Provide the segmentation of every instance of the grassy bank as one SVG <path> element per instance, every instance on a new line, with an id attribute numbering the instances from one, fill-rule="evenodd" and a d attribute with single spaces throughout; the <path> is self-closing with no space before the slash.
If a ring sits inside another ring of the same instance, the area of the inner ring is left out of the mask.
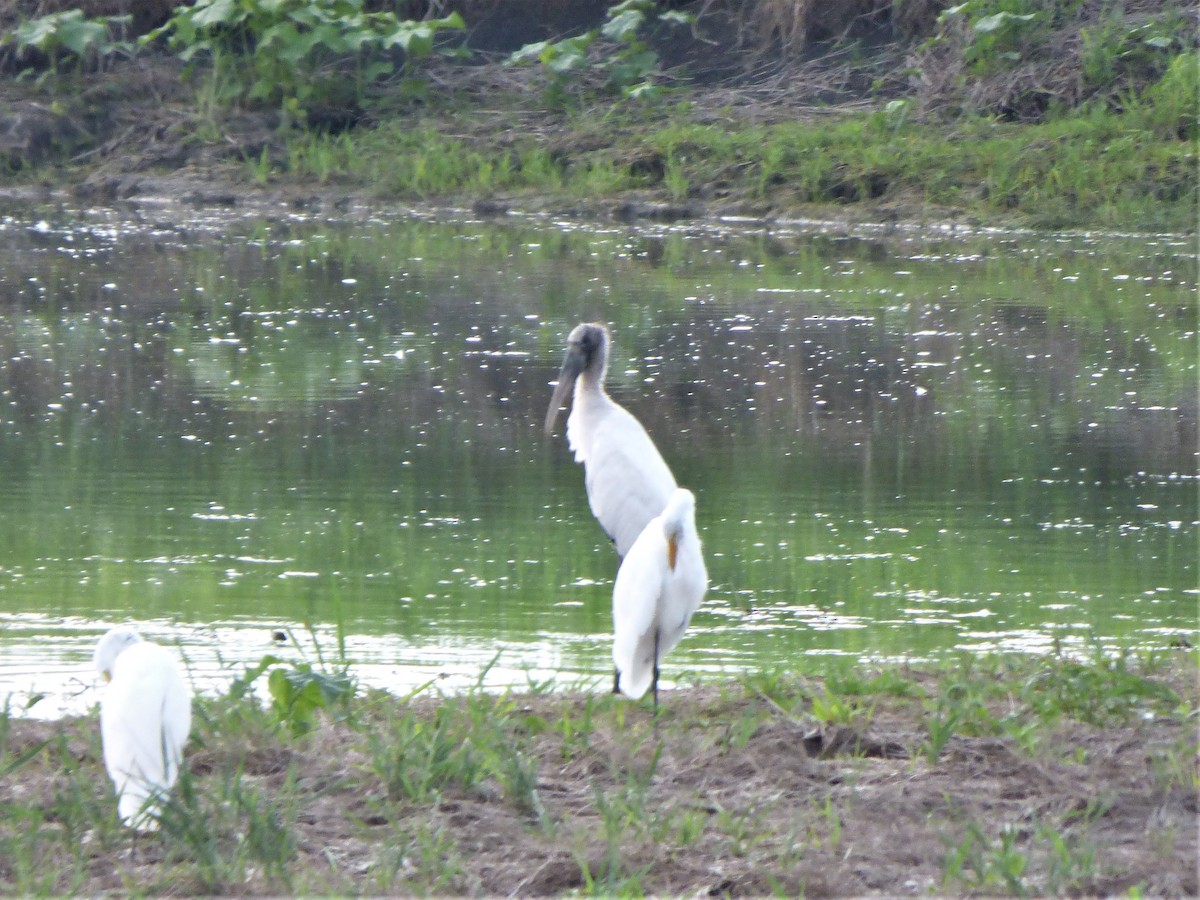
<path id="1" fill-rule="evenodd" d="M 1107 0 L 975 0 L 954 6 L 937 0 L 884 4 L 855 0 L 833 7 L 796 0 L 659 6 L 647 0 L 594 4 L 577 14 L 566 2 L 512 2 L 503 10 L 484 0 L 433 5 L 453 12 L 436 19 L 418 2 L 388 8 L 355 0 L 157 2 L 129 23 L 96 0 L 46 15 L 32 0 L 0 0 L 0 25 L 14 25 L 0 52 L 0 98 L 14 112 L 0 116 L 0 187 L 66 189 L 83 201 L 108 201 L 166 192 L 231 202 L 244 196 L 339 201 L 349 195 L 384 201 L 669 217 L 733 214 L 770 218 L 949 219 L 1036 226 L 1193 232 L 1197 219 L 1200 66 L 1193 14 L 1166 0 L 1147 0 L 1132 7 Z"/>
<path id="2" fill-rule="evenodd" d="M 840 895 L 928 893 L 1192 895 L 1196 894 L 1197 660 L 1193 651 L 1076 660 L 969 656 L 928 669 L 846 667 L 819 679 L 774 671 L 667 692 L 660 713 L 598 691 L 552 693 L 535 685 L 523 693 L 409 696 L 342 692 L 331 678 L 319 714 L 284 691 L 276 708 L 265 708 L 240 691 L 198 701 L 185 772 L 158 834 L 135 837 L 120 828 L 102 764 L 95 715 L 50 724 L 0 715 L 0 890 L 7 894 L 316 893 L 539 895 L 608 893 Z"/>
<path id="3" fill-rule="evenodd" d="M 266 187 L 311 183 L 369 192 L 379 199 L 469 204 L 483 200 L 517 207 L 566 208 L 590 204 L 648 201 L 647 213 L 668 216 L 725 213 L 769 217 L 807 215 L 1007 221 L 1040 227 L 1093 227 L 1133 230 L 1190 231 L 1196 225 L 1196 158 L 1193 144 L 1164 138 L 1154 123 L 1159 107 L 1118 115 L 1105 110 L 1039 124 L 1020 124 L 973 118 L 935 127 L 895 114 L 857 110 L 811 113 L 802 121 L 756 124 L 742 121 L 734 110 L 713 111 L 682 102 L 670 111 L 579 114 L 549 133 L 506 132 L 466 110 L 458 118 L 446 115 L 385 123 L 367 133 L 293 136 L 284 151 L 247 160 L 243 177 Z"/>

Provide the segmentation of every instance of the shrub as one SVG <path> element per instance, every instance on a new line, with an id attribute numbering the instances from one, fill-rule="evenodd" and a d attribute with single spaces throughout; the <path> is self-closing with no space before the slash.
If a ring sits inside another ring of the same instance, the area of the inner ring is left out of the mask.
<path id="1" fill-rule="evenodd" d="M 411 75 L 414 62 L 432 54 L 439 31 L 464 29 L 464 22 L 458 13 L 426 21 L 399 20 L 393 12 L 366 12 L 363 0 L 199 0 L 193 5 L 179 7 L 169 21 L 143 38 L 143 43 L 163 39 L 187 62 L 206 57 L 213 63 L 214 78 L 223 70 L 232 70 L 234 76 L 223 83 L 222 99 L 230 103 L 244 101 L 281 105 L 293 116 L 302 116 L 309 105 L 345 100 L 339 94 L 348 79 L 360 99 L 365 86 L 400 69 L 404 75 Z M 403 56 L 398 66 L 394 57 Z"/>

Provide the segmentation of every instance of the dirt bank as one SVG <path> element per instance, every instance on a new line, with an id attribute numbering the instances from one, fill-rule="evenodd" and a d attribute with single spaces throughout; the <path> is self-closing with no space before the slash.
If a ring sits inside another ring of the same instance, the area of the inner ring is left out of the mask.
<path id="1" fill-rule="evenodd" d="M 94 716 L 54 724 L 10 719 L 0 733 L 1 889 L 6 893 L 332 893 L 545 896 L 584 892 L 706 896 L 877 896 L 949 894 L 1195 896 L 1197 892 L 1196 668 L 1192 657 L 1133 671 L 1123 665 L 989 660 L 922 673 L 898 668 L 825 680 L 754 676 L 744 682 L 679 689 L 665 695 L 661 713 L 603 694 L 427 697 L 406 702 L 380 693 L 359 700 L 299 738 L 244 702 L 206 701 L 199 708 L 179 798 L 159 834 L 134 837 L 120 831 L 102 766 Z"/>
<path id="2" fill-rule="evenodd" d="M 861 0 L 837 5 L 761 0 L 660 4 L 631 43 L 597 38 L 568 80 L 539 65 L 511 66 L 507 56 L 529 42 L 573 36 L 604 25 L 609 4 L 537 0 L 402 4 L 401 14 L 423 18 L 461 10 L 467 28 L 440 36 L 435 47 L 463 49 L 465 56 L 392 59 L 392 74 L 361 83 L 336 59 L 266 74 L 235 54 L 219 78 L 201 51 L 190 68 L 164 40 L 133 52 L 134 40 L 167 21 L 180 3 L 159 0 L 110 28 L 114 42 L 76 57 L 52 39 L 44 53 L 28 40 L 0 44 L 0 195 L 20 204 L 57 203 L 104 205 L 169 197 L 198 205 L 287 204 L 334 210 L 352 202 L 448 205 L 491 213 L 515 209 L 573 215 L 671 219 L 731 215 L 778 219 L 969 219 L 1047 225 L 1167 228 L 1195 220 L 1194 112 L 1088 128 L 1036 131 L 1083 108 L 1121 116 L 1195 43 L 1195 14 L 1165 0 L 1114 4 L 1088 0 L 1064 12 L 1050 3 L 1030 19 L 1004 14 L 984 41 L 988 3 L 945 17 L 948 2 Z M 121 0 L 0 0 L 0 31 L 67 9 L 101 17 L 127 11 Z M 656 99 L 627 102 L 612 84 L 618 63 L 642 65 L 642 52 L 655 55 L 644 76 Z M 1008 140 L 964 162 L 963 146 L 979 146 L 999 133 Z M 698 17 L 690 27 L 655 16 L 679 10 Z M 252 47 L 262 35 L 242 25 L 237 47 Z M 827 134 L 848 122 L 854 129 L 838 143 Z M 452 157 L 460 170 L 430 179 Z M 1127 147 L 1121 129 L 1143 136 Z"/>

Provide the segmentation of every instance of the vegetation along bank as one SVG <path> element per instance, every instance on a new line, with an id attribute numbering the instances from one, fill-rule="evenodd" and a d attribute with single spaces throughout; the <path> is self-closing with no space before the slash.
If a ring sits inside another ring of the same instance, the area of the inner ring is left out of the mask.
<path id="1" fill-rule="evenodd" d="M 104 773 L 96 715 L 42 723 L 0 706 L 0 893 L 7 895 L 431 895 L 520 896 L 604 895 L 833 897 L 946 895 L 1188 897 L 1197 896 L 1197 657 L 1192 649 L 1074 659 L 968 655 L 930 668 L 843 666 L 818 679 L 772 670 L 665 692 L 658 713 L 592 686 L 565 692 L 534 684 L 521 693 L 466 692 L 449 698 L 428 689 L 403 697 L 360 689 L 342 664 L 262 662 L 233 682 L 226 696 L 197 698 L 183 770 L 156 832 L 138 837 L 119 823 L 111 785 Z M 264 706 L 249 690 L 260 679 L 269 681 L 271 703 Z"/>
<path id="2" fill-rule="evenodd" d="M 659 218 L 722 215 L 959 221 L 1058 227 L 1190 231 L 1197 225 L 1198 7 L 1173 0 L 851 0 L 710 0 L 703 2 L 568 0 L 198 0 L 193 5 L 170 0 L 0 0 L 0 188 L 8 197 L 100 203 L 157 195 L 228 204 L 257 196 L 303 204 L 335 204 L 349 200 Z"/>

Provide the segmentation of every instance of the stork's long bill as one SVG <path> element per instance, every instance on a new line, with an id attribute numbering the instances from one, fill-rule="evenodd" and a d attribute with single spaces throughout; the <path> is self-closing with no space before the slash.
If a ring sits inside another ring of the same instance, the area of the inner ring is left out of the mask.
<path id="1" fill-rule="evenodd" d="M 568 347 L 548 409 L 544 428 L 547 435 L 551 434 L 556 423 L 560 409 L 565 405 L 572 395 L 578 377 L 584 369 L 586 361 L 583 352 L 577 347 L 573 345 Z"/>

